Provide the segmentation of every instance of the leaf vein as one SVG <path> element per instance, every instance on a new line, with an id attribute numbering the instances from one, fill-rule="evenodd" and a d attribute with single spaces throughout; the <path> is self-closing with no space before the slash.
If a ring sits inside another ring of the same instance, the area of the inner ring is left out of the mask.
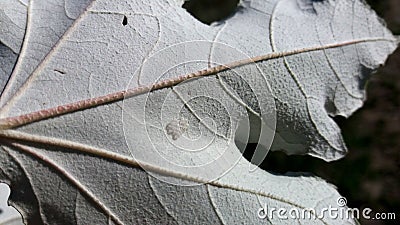
<path id="1" fill-rule="evenodd" d="M 21 126 L 35 122 L 59 116 L 77 111 L 83 110 L 123 100 L 124 98 L 128 98 L 147 93 L 157 90 L 174 86 L 191 79 L 199 78 L 217 74 L 221 72 L 247 65 L 251 63 L 264 61 L 307 52 L 318 51 L 326 49 L 342 47 L 342 46 L 353 45 L 358 43 L 383 41 L 388 42 L 396 42 L 396 40 L 384 38 L 367 38 L 363 39 L 360 39 L 324 45 L 298 49 L 284 52 L 275 52 L 268 54 L 254 57 L 237 61 L 224 65 L 220 65 L 188 74 L 179 76 L 170 80 L 166 80 L 145 86 L 142 86 L 97 97 L 83 100 L 71 103 L 26 114 L 12 117 L 4 118 L 0 120 L 0 130 L 3 130 Z"/>

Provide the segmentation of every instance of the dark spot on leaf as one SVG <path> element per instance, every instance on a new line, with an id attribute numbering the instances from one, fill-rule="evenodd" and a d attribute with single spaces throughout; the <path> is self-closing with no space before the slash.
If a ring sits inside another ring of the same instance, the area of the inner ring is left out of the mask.
<path id="1" fill-rule="evenodd" d="M 239 0 L 189 0 L 184 3 L 182 7 L 186 9 L 191 15 L 201 22 L 209 25 L 214 22 L 219 21 L 226 19 L 230 17 L 237 11 Z"/>
<path id="2" fill-rule="evenodd" d="M 63 71 L 56 69 L 54 69 L 54 71 L 60 74 L 64 75 L 67 74 Z"/>
<path id="3" fill-rule="evenodd" d="M 122 22 L 122 25 L 125 26 L 128 24 L 128 18 L 124 15 Z"/>

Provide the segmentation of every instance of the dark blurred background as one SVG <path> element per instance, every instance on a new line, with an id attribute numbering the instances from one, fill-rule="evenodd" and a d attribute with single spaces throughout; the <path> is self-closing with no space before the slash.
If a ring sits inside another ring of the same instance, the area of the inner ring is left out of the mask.
<path id="1" fill-rule="evenodd" d="M 390 56 L 385 66 L 379 69 L 377 73 L 370 80 L 367 87 L 368 98 L 363 108 L 358 111 L 348 119 L 335 118 L 340 127 L 349 150 L 348 156 L 338 161 L 329 163 L 307 156 L 287 156 L 283 153 L 275 152 L 269 153 L 266 160 L 261 166 L 265 170 L 278 173 L 284 173 L 290 171 L 310 172 L 336 185 L 340 193 L 347 198 L 349 207 L 362 209 L 368 207 L 375 212 L 395 212 L 397 220 L 360 220 L 361 224 L 371 225 L 400 224 L 400 119 L 400 48 L 395 53 Z M 239 0 L 193 0 L 185 2 L 184 6 L 191 14 L 204 23 L 208 24 L 230 16 L 237 6 Z M 400 0 L 366 0 L 371 6 L 386 22 L 389 29 L 396 35 L 400 35 Z M 251 148 L 245 151 L 245 157 L 251 158 Z"/>

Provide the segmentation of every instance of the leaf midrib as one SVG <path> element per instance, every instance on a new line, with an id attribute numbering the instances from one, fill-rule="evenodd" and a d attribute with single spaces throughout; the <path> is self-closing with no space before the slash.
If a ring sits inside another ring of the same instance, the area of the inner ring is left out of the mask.
<path id="1" fill-rule="evenodd" d="M 290 51 L 276 52 L 232 62 L 224 65 L 220 65 L 201 70 L 191 73 L 179 76 L 175 78 L 158 82 L 152 84 L 141 86 L 134 88 L 120 91 L 97 97 L 66 104 L 29 113 L 0 119 L 0 130 L 10 129 L 26 125 L 35 122 L 59 116 L 70 113 L 95 107 L 120 101 L 124 99 L 148 93 L 153 91 L 175 86 L 185 81 L 218 74 L 218 73 L 254 63 L 295 55 L 303 53 L 329 49 L 369 42 L 376 42 L 381 41 L 398 43 L 396 39 L 391 39 L 379 37 L 374 38 L 369 38 L 359 39 L 323 45 L 297 49 Z"/>

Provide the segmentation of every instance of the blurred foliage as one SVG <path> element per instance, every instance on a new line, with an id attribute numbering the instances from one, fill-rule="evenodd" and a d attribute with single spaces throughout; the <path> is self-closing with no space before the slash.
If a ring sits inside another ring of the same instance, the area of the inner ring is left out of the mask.
<path id="1" fill-rule="evenodd" d="M 349 207 L 361 209 L 367 207 L 371 208 L 374 212 L 396 212 L 397 221 L 383 220 L 360 220 L 361 224 L 373 225 L 388 224 L 400 224 L 400 168 L 400 71 L 400 50 L 398 49 L 388 60 L 385 66 L 379 69 L 369 82 L 367 89 L 368 96 L 365 106 L 348 119 L 340 118 L 334 118 L 341 128 L 344 138 L 349 150 L 348 156 L 335 162 L 328 163 L 309 156 L 288 156 L 280 152 L 270 152 L 266 159 L 260 167 L 270 172 L 283 174 L 290 171 L 297 172 L 309 172 L 323 178 L 337 186 L 340 193 L 347 197 Z M 193 0 L 185 2 L 184 6 L 194 17 L 207 24 L 224 19 L 233 14 L 238 4 L 238 0 Z M 389 29 L 396 34 L 400 34 L 400 0 L 366 0 L 371 6 L 385 21 Z M 246 158 L 250 159 L 254 150 L 254 146 L 249 145 L 244 154 Z"/>
<path id="2" fill-rule="evenodd" d="M 384 19 L 387 24 L 388 27 L 394 34 L 399 35 L 400 33 L 400 0 L 366 0 L 367 3 L 371 5 L 371 6 L 377 13 L 380 16 Z"/>

